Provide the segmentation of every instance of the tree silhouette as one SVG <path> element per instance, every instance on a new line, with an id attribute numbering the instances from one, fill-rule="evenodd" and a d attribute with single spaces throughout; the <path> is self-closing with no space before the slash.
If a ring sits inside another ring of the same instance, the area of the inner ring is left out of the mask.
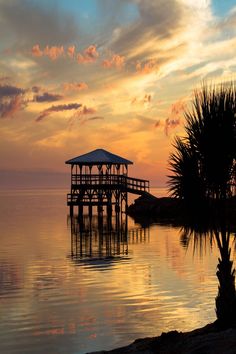
<path id="1" fill-rule="evenodd" d="M 191 201 L 206 199 L 226 199 L 232 195 L 232 186 L 235 180 L 236 166 L 236 92 L 234 84 L 231 83 L 227 85 L 214 86 L 210 87 L 204 85 L 201 90 L 195 92 L 191 110 L 184 113 L 186 121 L 185 129 L 186 135 L 184 138 L 176 137 L 174 145 L 175 151 L 170 155 L 169 164 L 171 173 L 168 183 L 170 192 L 172 196 Z"/>
<path id="2" fill-rule="evenodd" d="M 181 242 L 184 247 L 188 248 L 192 241 L 194 253 L 197 249 L 202 254 L 208 243 L 209 243 L 211 247 L 214 241 L 218 248 L 220 256 L 219 255 L 217 270 L 216 274 L 219 282 L 218 291 L 215 302 L 217 319 L 216 323 L 220 329 L 231 328 L 236 328 L 236 301 L 235 278 L 235 270 L 232 259 L 230 259 L 231 255 L 230 239 L 232 240 L 233 235 L 225 226 L 217 227 L 213 227 L 199 223 L 197 224 L 183 227 L 181 231 Z M 235 240 L 236 235 L 234 235 Z"/>

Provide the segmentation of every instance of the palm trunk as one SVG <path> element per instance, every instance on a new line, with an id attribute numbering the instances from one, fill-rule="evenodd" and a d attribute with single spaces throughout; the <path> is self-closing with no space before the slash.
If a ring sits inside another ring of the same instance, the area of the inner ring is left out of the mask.
<path id="1" fill-rule="evenodd" d="M 235 270 L 233 266 L 233 261 L 230 260 L 231 249 L 229 244 L 230 238 L 230 233 L 225 230 L 220 231 L 222 232 L 215 232 L 215 236 L 220 253 L 218 268 L 216 275 L 217 275 L 219 282 L 218 294 L 216 298 L 216 311 L 217 319 L 218 323 L 221 328 L 225 328 L 236 327 L 236 303 L 235 280 Z"/>

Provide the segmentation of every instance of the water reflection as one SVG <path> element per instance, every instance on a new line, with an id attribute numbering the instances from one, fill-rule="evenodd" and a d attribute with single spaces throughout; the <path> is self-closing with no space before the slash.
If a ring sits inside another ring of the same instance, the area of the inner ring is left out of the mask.
<path id="1" fill-rule="evenodd" d="M 223 223 L 220 225 L 208 225 L 200 223 L 199 224 L 184 226 L 181 232 L 181 242 L 183 246 L 189 248 L 192 246 L 194 253 L 198 251 L 202 254 L 208 246 L 212 247 L 213 243 L 218 247 L 219 255 L 216 275 L 219 281 L 218 292 L 215 302 L 216 305 L 217 325 L 222 328 L 236 327 L 236 301 L 235 278 L 235 269 L 231 255 L 231 251 L 232 247 L 235 247 L 236 233 L 232 233 L 232 227 Z"/>
<path id="2" fill-rule="evenodd" d="M 18 266 L 7 262 L 0 261 L 0 296 L 4 294 L 4 295 L 12 293 L 12 292 L 20 289 L 22 285 L 22 280 L 20 275 L 20 271 Z"/>
<path id="3" fill-rule="evenodd" d="M 128 259 L 129 251 L 129 244 L 149 242 L 149 228 L 136 227 L 128 228 L 127 216 L 120 214 L 116 214 L 115 216 L 91 215 L 84 215 L 81 219 L 75 216 L 71 217 L 68 216 L 68 223 L 71 229 L 71 259 L 78 264 L 81 263 L 88 262 L 99 265 L 103 264 L 110 265 L 115 261 Z"/>

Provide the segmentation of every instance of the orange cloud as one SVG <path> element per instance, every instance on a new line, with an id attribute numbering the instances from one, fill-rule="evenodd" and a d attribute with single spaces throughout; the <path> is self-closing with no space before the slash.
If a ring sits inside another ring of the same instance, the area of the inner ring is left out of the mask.
<path id="1" fill-rule="evenodd" d="M 136 65 L 136 71 L 141 74 L 148 74 L 156 70 L 157 70 L 157 61 L 153 59 L 151 59 L 147 61 L 142 63 L 143 62 L 138 61 Z"/>
<path id="2" fill-rule="evenodd" d="M 120 69 L 124 67 L 125 63 L 125 57 L 117 54 L 113 54 L 112 58 L 104 60 L 102 64 L 104 68 L 110 68 L 114 67 Z"/>
<path id="3" fill-rule="evenodd" d="M 173 104 L 172 103 L 171 110 L 171 114 L 175 116 L 177 116 L 184 111 L 186 107 L 186 103 L 184 102 L 182 101 L 184 100 L 180 100 L 178 101 Z"/>
<path id="4" fill-rule="evenodd" d="M 85 115 L 92 114 L 96 113 L 96 109 L 91 107 L 86 107 L 88 106 L 84 105 L 81 110 L 77 111 L 74 116 L 75 117 L 83 116 Z"/>
<path id="5" fill-rule="evenodd" d="M 160 120 L 157 120 L 154 126 L 156 127 L 154 128 L 156 128 L 160 127 L 161 123 Z"/>
<path id="6" fill-rule="evenodd" d="M 174 118 L 172 119 L 168 117 L 165 121 L 165 122 L 164 130 L 167 137 L 169 134 L 169 130 L 174 128 L 178 126 L 180 123 L 180 119 L 178 118 Z"/>
<path id="7" fill-rule="evenodd" d="M 99 56 L 99 54 L 95 45 L 90 45 L 90 46 L 86 48 L 83 52 L 83 54 L 79 53 L 77 55 L 77 62 L 80 63 L 88 63 L 95 62 Z"/>
<path id="8" fill-rule="evenodd" d="M 35 44 L 31 50 L 31 52 L 32 56 L 39 57 L 43 56 L 43 51 L 41 50 L 39 45 L 37 43 L 36 46 Z"/>
<path id="9" fill-rule="evenodd" d="M 75 47 L 73 44 L 71 47 L 70 45 L 67 49 L 67 55 L 73 59 L 75 56 Z"/>
<path id="10" fill-rule="evenodd" d="M 59 47 L 55 46 L 51 46 L 53 47 L 46 46 L 46 48 L 44 50 L 44 55 L 49 57 L 51 60 L 55 60 L 64 55 L 64 47 L 62 46 Z"/>
<path id="11" fill-rule="evenodd" d="M 88 85 L 84 82 L 79 82 L 81 83 L 64 83 L 63 86 L 64 91 L 79 91 L 88 89 Z"/>
<path id="12" fill-rule="evenodd" d="M 42 50 L 41 50 L 39 45 L 37 44 L 35 45 L 34 45 L 31 51 L 32 56 L 39 57 L 46 56 L 50 58 L 51 60 L 55 60 L 64 55 L 64 47 L 62 46 L 47 46 Z"/>
<path id="13" fill-rule="evenodd" d="M 152 98 L 150 94 L 145 94 L 143 98 L 139 99 L 141 98 L 134 97 L 131 101 L 131 104 L 134 105 L 143 105 L 148 104 L 150 103 Z"/>
<path id="14" fill-rule="evenodd" d="M 76 123 L 74 122 L 78 119 L 80 120 L 80 124 L 84 124 L 86 121 L 90 120 L 103 119 L 103 118 L 99 116 L 99 117 L 84 118 L 85 116 L 96 113 L 97 111 L 96 109 L 91 107 L 87 107 L 85 104 L 81 109 L 74 113 L 74 115 L 70 118 L 69 122 L 69 126 L 71 127 Z"/>

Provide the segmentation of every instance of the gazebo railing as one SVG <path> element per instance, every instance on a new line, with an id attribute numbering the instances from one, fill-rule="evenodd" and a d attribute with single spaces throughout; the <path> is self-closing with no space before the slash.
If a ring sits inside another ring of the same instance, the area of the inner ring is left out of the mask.
<path id="1" fill-rule="evenodd" d="M 72 187 L 81 188 L 91 188 L 101 186 L 101 188 L 107 188 L 105 187 L 115 188 L 119 187 L 125 190 L 127 189 L 131 191 L 149 191 L 149 181 L 141 179 L 134 178 L 123 175 L 107 174 L 90 174 L 86 175 L 74 174 L 72 176 Z"/>

